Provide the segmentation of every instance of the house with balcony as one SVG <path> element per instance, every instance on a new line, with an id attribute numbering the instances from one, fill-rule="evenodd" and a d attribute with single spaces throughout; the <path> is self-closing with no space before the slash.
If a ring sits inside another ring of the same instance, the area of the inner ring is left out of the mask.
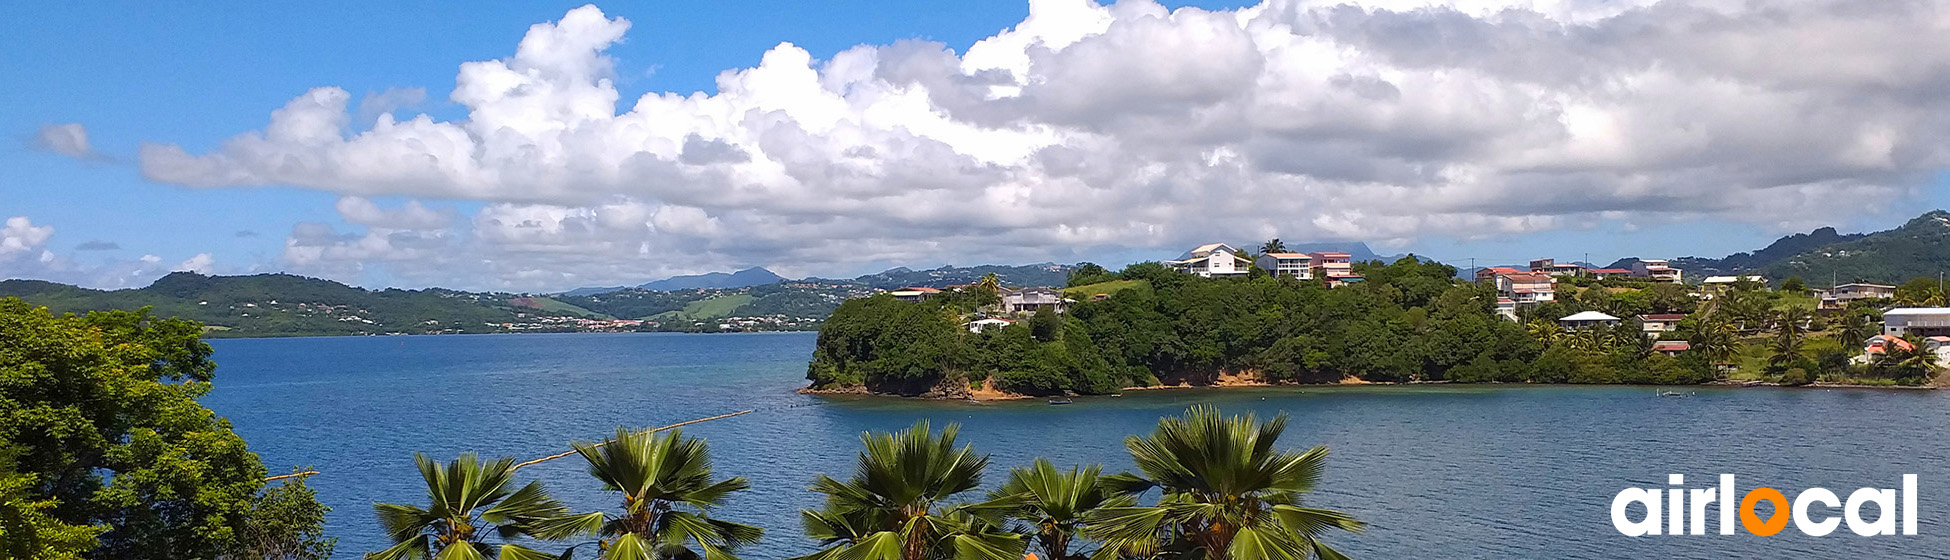
<path id="1" fill-rule="evenodd" d="M 1853 301 L 1869 299 L 1889 299 L 1895 297 L 1896 286 L 1865 283 L 1850 283 L 1835 286 L 1828 291 L 1829 295 L 1844 305 Z"/>
<path id="2" fill-rule="evenodd" d="M 1205 277 L 1242 277 L 1249 273 L 1252 262 L 1239 255 L 1237 250 L 1224 243 L 1209 243 L 1198 247 L 1187 253 L 1177 260 L 1167 261 L 1161 263 L 1172 269 Z"/>
<path id="3" fill-rule="evenodd" d="M 924 300 L 928 297 L 935 294 L 941 293 L 942 290 L 929 287 L 906 287 L 896 290 L 892 290 L 887 293 L 900 301 L 919 302 Z"/>
<path id="4" fill-rule="evenodd" d="M 1554 285 L 1557 279 L 1548 273 L 1525 271 L 1507 267 L 1491 267 L 1477 270 L 1478 281 L 1492 285 L 1501 298 L 1511 300 L 1515 306 L 1525 307 L 1548 301 L 1554 301 Z"/>
<path id="5" fill-rule="evenodd" d="M 1256 260 L 1256 264 L 1262 269 L 1275 276 L 1300 279 L 1312 279 L 1312 257 L 1306 253 L 1277 252 L 1262 255 Z"/>
<path id="6" fill-rule="evenodd" d="M 1530 260 L 1529 267 L 1529 272 L 1548 274 L 1554 276 L 1584 277 L 1589 275 L 1589 269 L 1581 265 L 1570 263 L 1560 264 L 1549 258 Z"/>
<path id="7" fill-rule="evenodd" d="M 1069 304 L 1075 301 L 1065 298 L 1059 290 L 1046 287 L 1033 287 L 1004 293 L 1001 298 L 1001 304 L 1004 310 L 1011 313 L 1034 313 L 1045 309 L 1058 313 L 1065 313 Z"/>
<path id="8" fill-rule="evenodd" d="M 1351 254 L 1343 252 L 1316 252 L 1307 254 L 1310 259 L 1310 266 L 1313 275 L 1324 280 L 1325 284 L 1331 288 L 1362 281 L 1365 279 L 1352 271 Z"/>
<path id="9" fill-rule="evenodd" d="M 1650 338 L 1657 338 L 1667 333 L 1677 330 L 1680 322 L 1688 316 L 1686 314 L 1653 314 L 1641 315 L 1639 319 L 1642 332 Z"/>
<path id="10" fill-rule="evenodd" d="M 1640 259 L 1632 265 L 1632 276 L 1643 278 L 1656 282 L 1682 283 L 1682 274 L 1681 270 L 1670 266 L 1669 261 L 1662 259 Z"/>
<path id="11" fill-rule="evenodd" d="M 1886 311 L 1883 316 L 1883 334 L 1896 337 L 1912 335 L 1923 337 L 1950 335 L 1950 308 L 1940 307 L 1930 308 L 1897 308 Z"/>

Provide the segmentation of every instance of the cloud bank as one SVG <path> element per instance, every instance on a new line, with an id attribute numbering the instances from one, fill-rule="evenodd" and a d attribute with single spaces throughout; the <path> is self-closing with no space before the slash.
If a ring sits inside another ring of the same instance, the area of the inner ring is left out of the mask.
<path id="1" fill-rule="evenodd" d="M 822 60 L 790 43 L 766 51 L 757 66 L 720 73 L 715 94 L 654 93 L 623 101 L 607 50 L 632 26 L 589 5 L 530 28 L 510 58 L 462 63 L 449 98 L 468 113 L 455 121 L 393 114 L 415 95 L 370 96 L 358 104 L 346 89 L 320 86 L 272 112 L 266 128 L 241 134 L 205 154 L 162 143 L 140 148 L 141 171 L 153 181 L 197 187 L 292 185 L 340 194 L 339 213 L 363 232 L 302 223 L 287 237 L 284 258 L 294 270 L 348 275 L 379 266 L 408 281 L 509 289 L 558 288 L 757 264 L 803 274 L 885 262 L 1032 261 L 1129 248 L 1178 249 L 1205 240 L 1470 238 L 1535 232 L 1605 221 L 1634 224 L 1710 218 L 1795 227 L 1873 211 L 1909 196 L 1950 161 L 1950 55 L 1950 11 L 1942 2 L 1524 1 L 1270 1 L 1236 11 L 1168 10 L 1147 0 L 1101 6 L 1085 0 L 1035 0 L 1027 19 L 960 52 L 925 40 L 854 47 Z M 380 208 L 372 197 L 479 201 L 471 217 L 419 204 Z"/>

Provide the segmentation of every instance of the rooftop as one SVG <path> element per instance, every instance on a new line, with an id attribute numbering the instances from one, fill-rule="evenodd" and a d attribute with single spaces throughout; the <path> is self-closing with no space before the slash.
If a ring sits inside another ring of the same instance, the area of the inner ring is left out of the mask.
<path id="1" fill-rule="evenodd" d="M 1560 321 L 1618 321 L 1619 318 L 1601 312 L 1593 311 L 1586 311 L 1561 318 Z"/>

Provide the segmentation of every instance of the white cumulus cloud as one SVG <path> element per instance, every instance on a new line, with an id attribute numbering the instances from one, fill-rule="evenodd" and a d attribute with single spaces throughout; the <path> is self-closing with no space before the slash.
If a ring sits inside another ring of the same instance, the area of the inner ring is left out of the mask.
<path id="1" fill-rule="evenodd" d="M 1166 253 L 1205 239 L 1474 237 L 1543 231 L 1578 223 L 1725 219 L 1795 227 L 1883 209 L 1916 191 L 1950 160 L 1950 71 L 1950 5 L 1924 0 L 1790 2 L 1532 0 L 1274 0 L 1235 11 L 1170 10 L 1146 0 L 1102 6 L 1086 0 L 1034 0 L 1028 19 L 960 51 L 924 40 L 854 47 L 822 60 L 790 43 L 766 51 L 757 66 L 722 72 L 715 93 L 654 93 L 624 101 L 615 86 L 616 62 L 605 53 L 632 25 L 588 5 L 529 29 L 510 58 L 462 63 L 449 99 L 467 109 L 465 118 L 395 117 L 396 100 L 353 101 L 345 89 L 321 86 L 272 111 L 269 124 L 200 154 L 167 143 L 142 146 L 141 170 L 155 181 L 201 187 L 287 184 L 341 194 L 340 213 L 367 232 L 342 233 L 305 225 L 287 241 L 286 260 L 308 266 L 387 266 L 397 274 L 477 286 L 554 288 L 751 263 L 821 272 L 864 263 L 1063 259 L 1108 249 L 1158 248 Z M 366 198 L 386 196 L 486 202 L 471 219 L 442 219 L 416 204 L 381 211 Z"/>
<path id="2" fill-rule="evenodd" d="M 40 128 L 32 143 L 34 147 L 74 158 L 92 159 L 100 156 L 92 147 L 85 126 L 76 123 L 45 125 Z"/>

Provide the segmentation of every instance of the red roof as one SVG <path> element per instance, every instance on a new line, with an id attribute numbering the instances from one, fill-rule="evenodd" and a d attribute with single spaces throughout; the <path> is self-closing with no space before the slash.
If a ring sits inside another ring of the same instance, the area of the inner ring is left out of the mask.
<path id="1" fill-rule="evenodd" d="M 1655 341 L 1652 348 L 1656 351 L 1685 351 L 1690 349 L 1690 344 L 1686 341 Z"/>
<path id="2" fill-rule="evenodd" d="M 1323 258 L 1349 258 L 1351 254 L 1343 252 L 1317 252 L 1315 253 L 1310 253 L 1311 256 L 1315 256 Z"/>
<path id="3" fill-rule="evenodd" d="M 1591 269 L 1591 272 L 1597 274 L 1630 274 L 1632 270 L 1617 268 L 1604 268 L 1602 269 Z"/>
<path id="4" fill-rule="evenodd" d="M 1687 315 L 1683 314 L 1649 314 L 1641 316 L 1641 320 L 1656 321 L 1676 321 L 1684 319 Z"/>

